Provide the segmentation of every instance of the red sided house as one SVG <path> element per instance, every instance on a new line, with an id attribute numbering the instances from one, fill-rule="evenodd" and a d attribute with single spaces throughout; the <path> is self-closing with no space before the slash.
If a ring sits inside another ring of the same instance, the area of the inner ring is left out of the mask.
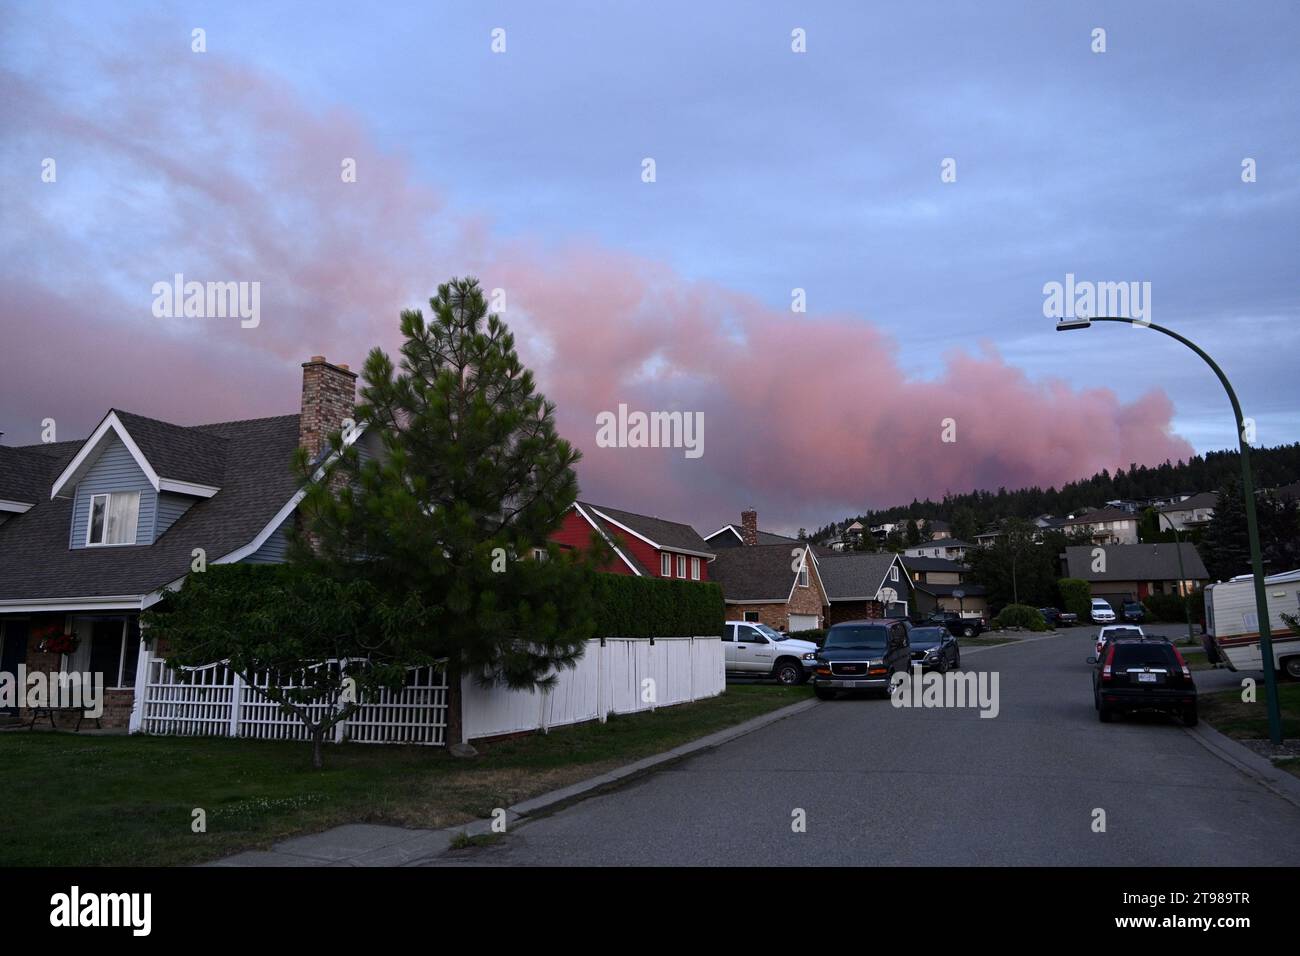
<path id="1" fill-rule="evenodd" d="M 563 547 L 586 549 L 594 531 L 606 541 L 614 551 L 614 558 L 604 570 L 612 573 L 700 581 L 710 581 L 709 564 L 715 556 L 697 532 L 688 525 L 580 501 L 569 512 L 560 528 L 550 538 Z"/>

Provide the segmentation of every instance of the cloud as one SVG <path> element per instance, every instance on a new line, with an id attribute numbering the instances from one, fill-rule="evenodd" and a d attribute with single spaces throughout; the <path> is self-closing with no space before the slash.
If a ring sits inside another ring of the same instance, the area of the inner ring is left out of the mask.
<path id="1" fill-rule="evenodd" d="M 10 441 L 34 441 L 42 417 L 56 416 L 62 439 L 87 430 L 112 405 L 185 423 L 278 414 L 296 407 L 298 363 L 315 353 L 357 365 L 372 344 L 395 350 L 398 312 L 424 302 L 440 280 L 475 273 L 487 288 L 503 288 L 522 355 L 559 409 L 561 431 L 586 453 L 579 473 L 585 497 L 634 510 L 715 527 L 753 504 L 773 528 L 819 524 L 850 511 L 979 487 L 1058 484 L 1106 468 L 1189 456 L 1192 447 L 1170 432 L 1172 403 L 1158 391 L 1126 405 L 1107 389 L 1074 390 L 1062 382 L 1034 383 L 987 345 L 978 355 L 953 351 L 938 378 L 917 379 L 900 366 L 895 343 L 857 315 L 793 315 L 719 283 L 688 280 L 663 262 L 597 245 L 500 236 L 490 223 L 450 207 L 439 188 L 422 181 L 410 158 L 379 147 L 360 119 L 341 109 L 315 110 L 286 82 L 246 65 L 182 50 L 80 64 L 87 83 L 49 84 L 12 69 L 0 73 L 1 119 L 10 131 L 4 155 L 4 300 L 0 307 L 6 355 L 0 422 Z M 154 319 L 150 287 L 180 271 L 189 279 L 261 281 L 263 319 L 258 329 L 241 329 L 236 319 Z M 623 403 L 634 409 L 703 412 L 704 457 L 688 461 L 680 450 L 597 448 L 595 417 Z M 33 155 L 58 159 L 59 183 L 41 184 Z M 341 181 L 343 159 L 356 160 L 357 183 Z M 947 419 L 955 422 L 956 442 L 942 441 Z"/>

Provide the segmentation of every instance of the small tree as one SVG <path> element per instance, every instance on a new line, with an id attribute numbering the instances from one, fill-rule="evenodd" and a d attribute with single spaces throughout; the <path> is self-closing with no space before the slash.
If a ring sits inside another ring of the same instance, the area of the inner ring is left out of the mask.
<path id="1" fill-rule="evenodd" d="M 574 666 L 595 626 L 589 554 L 562 551 L 547 541 L 577 499 L 577 483 L 573 468 L 581 455 L 555 432 L 554 406 L 535 390 L 532 373 L 520 364 L 509 328 L 487 306 L 476 279 L 453 280 L 438 287 L 427 322 L 421 310 L 403 311 L 400 366 L 376 347 L 365 362 L 357 422 L 379 437 L 379 453 L 363 460 L 354 444 L 344 447 L 339 435 L 333 435 L 337 480 L 311 484 L 302 508 L 313 546 L 299 539 L 293 552 L 297 560 L 323 562 L 335 577 L 361 576 L 393 602 L 410 593 L 420 596 L 421 609 L 409 637 L 428 659 L 445 659 L 449 680 L 448 742 L 461 743 L 460 678 L 466 672 L 482 683 L 522 689 L 551 686 L 556 668 Z"/>
<path id="2" fill-rule="evenodd" d="M 1091 588 L 1089 582 L 1083 579 L 1067 578 L 1058 579 L 1057 585 L 1062 609 L 1068 612 L 1076 614 L 1080 623 L 1084 623 L 1089 620 L 1091 611 Z"/>
<path id="3" fill-rule="evenodd" d="M 365 694 L 377 688 L 400 686 L 406 670 L 400 663 L 407 620 L 418 600 L 405 607 L 388 606 L 368 583 L 358 580 L 342 582 L 294 565 L 230 564 L 210 566 L 206 571 L 189 574 L 183 585 L 141 616 L 143 626 L 166 645 L 168 662 L 175 666 L 199 666 L 221 660 L 252 689 L 303 723 L 311 738 L 313 767 L 323 767 L 323 743 L 338 723 L 354 713 Z M 255 679 L 259 674 L 268 678 L 265 688 Z"/>

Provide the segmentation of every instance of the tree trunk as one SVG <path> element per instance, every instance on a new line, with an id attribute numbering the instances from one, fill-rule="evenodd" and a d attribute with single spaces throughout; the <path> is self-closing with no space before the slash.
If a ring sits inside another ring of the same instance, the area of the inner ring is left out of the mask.
<path id="1" fill-rule="evenodd" d="M 325 730 L 323 724 L 317 724 L 311 729 L 312 737 L 312 762 L 313 768 L 318 770 L 323 768 L 323 742 Z"/>
<path id="2" fill-rule="evenodd" d="M 446 672 L 447 690 L 446 731 L 444 744 L 448 747 L 464 742 L 463 735 L 462 710 L 461 676 L 458 668 L 454 668 L 449 661 Z"/>

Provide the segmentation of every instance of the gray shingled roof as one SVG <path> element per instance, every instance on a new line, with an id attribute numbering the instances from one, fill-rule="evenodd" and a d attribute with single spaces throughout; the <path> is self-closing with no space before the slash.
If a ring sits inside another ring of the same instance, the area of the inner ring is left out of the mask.
<path id="1" fill-rule="evenodd" d="M 189 427 L 181 426 L 119 410 L 113 410 L 159 477 L 220 487 L 223 474 L 228 438 L 209 430 L 210 426 Z"/>
<path id="2" fill-rule="evenodd" d="M 54 460 L 60 460 L 66 463 L 80 446 L 82 442 L 61 442 L 40 445 L 13 447 L 0 445 L 0 499 L 22 502 L 33 505 L 48 496 L 51 480 L 50 469 Z"/>
<path id="3" fill-rule="evenodd" d="M 579 502 L 585 509 L 599 512 L 627 527 L 665 549 L 690 551 L 711 557 L 713 553 L 708 545 L 693 528 L 688 525 L 655 517 L 641 515 L 586 502 Z"/>
<path id="4" fill-rule="evenodd" d="M 829 601 L 873 600 L 881 587 L 895 558 L 894 553 L 842 552 L 819 557 L 819 569 Z M 907 574 L 900 573 L 898 582 L 886 582 L 900 591 L 907 590 L 911 584 Z"/>
<path id="5" fill-rule="evenodd" d="M 299 415 L 182 428 L 192 434 L 180 446 L 208 454 L 219 445 L 222 449 L 220 491 L 210 499 L 200 499 L 152 545 L 68 549 L 72 502 L 70 498 L 49 499 L 49 486 L 80 448 L 83 442 L 65 442 L 55 446 L 28 446 L 16 450 L 47 449 L 50 463 L 39 502 L 31 510 L 0 525 L 0 600 L 26 600 L 147 594 L 187 574 L 193 548 L 204 547 L 210 561 L 250 543 L 297 491 L 300 483 L 291 466 L 298 441 Z M 213 476 L 215 465 L 210 458 L 184 474 Z M 162 437 L 163 430 L 155 430 L 147 440 Z M 126 426 L 139 443 L 132 425 Z"/>
<path id="6" fill-rule="evenodd" d="M 792 550 L 800 545 L 785 543 L 720 549 L 716 557 L 709 566 L 710 579 L 720 584 L 726 601 L 748 601 L 759 602 L 786 601 L 794 585 L 796 572 L 792 568 L 793 557 Z"/>
<path id="7" fill-rule="evenodd" d="M 1173 543 L 1156 543 L 1101 546 L 1105 556 L 1105 571 L 1100 573 L 1092 571 L 1094 546 L 1068 546 L 1064 553 L 1068 577 L 1077 578 L 1093 582 L 1122 581 L 1174 581 L 1180 578 L 1178 554 Z M 1195 546 L 1188 542 L 1182 542 L 1182 550 L 1185 578 L 1189 580 L 1209 580 L 1209 575 Z"/>
<path id="8" fill-rule="evenodd" d="M 796 538 L 769 532 L 759 529 L 757 533 L 757 543 L 761 545 L 789 543 L 795 545 L 802 543 Z M 721 533 L 729 530 L 739 542 L 743 542 L 743 529 L 741 525 L 729 524 L 714 532 L 705 540 L 710 542 Z"/>
<path id="9" fill-rule="evenodd" d="M 1207 508 L 1216 508 L 1218 503 L 1218 496 L 1216 492 L 1201 492 L 1193 495 L 1185 500 L 1161 507 L 1159 511 L 1163 513 L 1168 513 Z"/>

